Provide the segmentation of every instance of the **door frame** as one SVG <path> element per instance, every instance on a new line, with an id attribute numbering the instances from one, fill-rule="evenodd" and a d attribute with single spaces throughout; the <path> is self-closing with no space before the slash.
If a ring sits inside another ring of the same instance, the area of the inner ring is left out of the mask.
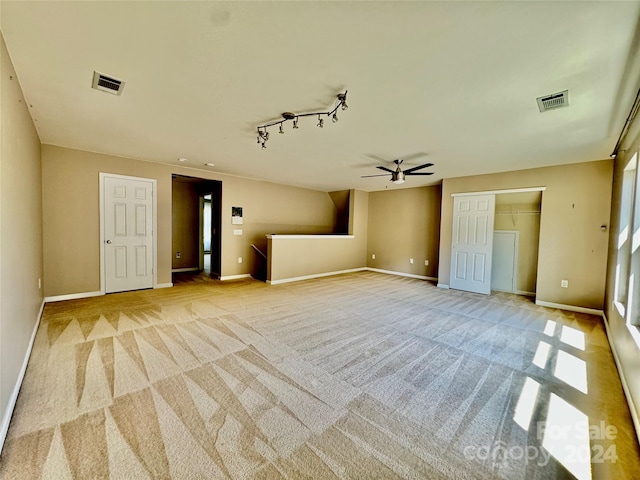
<path id="1" fill-rule="evenodd" d="M 514 254 L 513 265 L 512 290 L 506 293 L 517 293 L 518 289 L 517 288 L 518 259 L 519 251 L 519 231 L 515 230 L 494 230 L 493 234 L 495 239 L 495 234 L 508 234 L 514 236 L 514 247 L 513 256 Z M 502 290 L 494 290 L 497 291 L 504 291 Z M 493 275 L 493 268 L 492 273 Z"/>
<path id="2" fill-rule="evenodd" d="M 542 207 L 544 203 L 544 192 L 548 188 L 545 186 L 540 186 L 536 187 L 529 187 L 506 189 L 492 190 L 465 192 L 457 192 L 449 194 L 453 198 L 463 196 L 471 196 L 489 194 L 520 193 L 539 191 L 543 193 L 542 198 L 540 217 L 540 222 L 542 222 Z M 451 281 L 451 267 L 453 256 L 453 248 L 450 248 L 449 276 L 449 284 L 443 284 L 439 283 L 436 285 L 440 288 L 450 289 Z M 453 228 L 453 220 L 454 212 L 452 203 L 451 220 L 452 218 L 452 230 Z M 453 234 L 451 241 L 453 244 Z M 536 283 L 536 293 L 538 291 Z M 540 257 L 538 261 L 540 261 Z"/>
<path id="3" fill-rule="evenodd" d="M 155 179 L 100 172 L 99 175 L 99 231 L 100 253 L 100 294 L 106 295 L 106 279 L 105 256 L 105 237 L 104 232 L 105 210 L 105 201 L 104 182 L 105 178 L 112 178 L 128 180 L 151 182 L 152 186 L 152 254 L 153 262 L 152 266 L 153 284 L 153 288 L 159 288 L 157 280 L 157 184 L 157 180 Z"/>

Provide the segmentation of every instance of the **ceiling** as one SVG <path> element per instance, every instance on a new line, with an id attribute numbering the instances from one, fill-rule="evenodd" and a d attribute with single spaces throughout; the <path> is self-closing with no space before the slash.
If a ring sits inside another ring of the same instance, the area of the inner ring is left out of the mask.
<path id="1" fill-rule="evenodd" d="M 639 86 L 638 38 L 639 2 L 142 2 L 1 2 L 0 25 L 42 143 L 242 176 L 327 191 L 355 188 L 368 191 L 436 184 L 444 178 L 605 159 L 613 149 Z M 332 109 L 337 94 L 348 89 L 348 111 L 338 111 L 339 121 L 317 129 L 315 116 L 301 119 L 298 131 L 287 121 L 284 136 L 272 127 L 265 151 L 256 142 L 256 126 L 278 119 L 285 110 L 297 113 Z M 402 186 L 393 184 L 385 177 L 359 178 L 381 172 L 374 166 L 405 157 L 404 168 L 432 161 L 434 176 L 410 176 Z M 127 82 L 121 96 L 110 95 L 91 88 L 94 69 Z M 568 89 L 570 107 L 540 113 L 535 98 Z"/>

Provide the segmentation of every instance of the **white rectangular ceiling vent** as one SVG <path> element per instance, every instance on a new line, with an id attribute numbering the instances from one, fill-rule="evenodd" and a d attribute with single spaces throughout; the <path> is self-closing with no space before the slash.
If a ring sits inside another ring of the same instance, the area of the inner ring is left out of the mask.
<path id="1" fill-rule="evenodd" d="M 540 112 L 544 112 L 550 110 L 569 106 L 568 94 L 568 90 L 566 90 L 561 92 L 552 94 L 537 98 L 537 102 L 539 107 Z"/>
<path id="2" fill-rule="evenodd" d="M 92 88 L 105 92 L 110 93 L 116 95 L 121 95 L 125 82 L 98 72 L 94 71 L 93 83 Z"/>

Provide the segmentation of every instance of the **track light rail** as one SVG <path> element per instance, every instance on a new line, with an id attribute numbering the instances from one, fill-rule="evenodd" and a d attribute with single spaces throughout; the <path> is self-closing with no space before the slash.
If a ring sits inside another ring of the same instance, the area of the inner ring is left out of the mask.
<path id="1" fill-rule="evenodd" d="M 267 130 L 268 127 L 279 126 L 279 133 L 284 134 L 283 124 L 289 120 L 293 120 L 293 129 L 298 129 L 299 118 L 305 117 L 316 116 L 318 117 L 317 127 L 323 128 L 324 124 L 323 116 L 331 117 L 333 123 L 338 122 L 337 109 L 347 110 L 348 106 L 346 102 L 347 90 L 343 93 L 338 93 L 336 103 L 332 110 L 321 112 L 312 112 L 300 113 L 286 112 L 282 113 L 282 119 L 261 125 L 257 127 L 257 143 L 261 145 L 262 149 L 266 149 L 266 143 L 269 139 L 269 133 Z"/>

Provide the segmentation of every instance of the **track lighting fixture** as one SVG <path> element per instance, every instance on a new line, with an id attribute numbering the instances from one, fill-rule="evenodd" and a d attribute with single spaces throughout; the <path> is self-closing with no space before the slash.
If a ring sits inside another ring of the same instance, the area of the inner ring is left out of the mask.
<path id="1" fill-rule="evenodd" d="M 337 123 L 338 121 L 337 111 L 340 107 L 343 111 L 348 109 L 346 101 L 347 91 L 344 92 L 337 95 L 337 99 L 334 107 L 332 110 L 324 112 L 313 112 L 296 114 L 291 112 L 284 112 L 281 120 L 274 121 L 257 127 L 257 131 L 258 135 L 256 143 L 261 144 L 262 149 L 266 149 L 266 143 L 269 139 L 269 134 L 266 128 L 278 125 L 280 134 L 284 134 L 283 124 L 289 120 L 293 120 L 293 129 L 299 129 L 299 117 L 318 116 L 318 121 L 317 126 L 323 129 L 324 121 L 323 116 L 331 117 L 333 123 Z"/>

